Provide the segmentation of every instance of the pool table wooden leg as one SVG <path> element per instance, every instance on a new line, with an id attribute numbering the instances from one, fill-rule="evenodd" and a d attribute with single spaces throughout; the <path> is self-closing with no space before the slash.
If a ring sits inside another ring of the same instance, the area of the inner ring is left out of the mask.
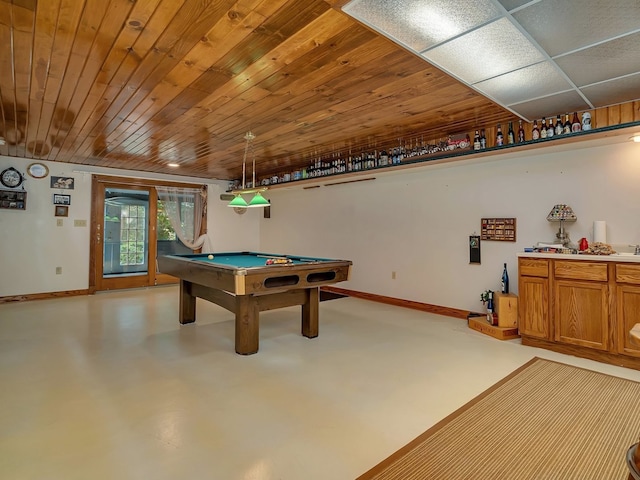
<path id="1" fill-rule="evenodd" d="M 179 319 L 180 324 L 187 324 L 195 322 L 196 316 L 196 298 L 192 293 L 192 283 L 182 280 L 180 282 Z"/>
<path id="2" fill-rule="evenodd" d="M 318 336 L 319 330 L 319 288 L 310 288 L 306 289 L 306 298 L 305 302 L 302 306 L 302 335 L 309 338 L 314 338 Z"/>
<path id="3" fill-rule="evenodd" d="M 250 295 L 236 295 L 236 301 L 235 338 L 235 346 L 237 354 L 248 355 L 257 353 L 259 348 L 259 306 L 256 298 Z"/>

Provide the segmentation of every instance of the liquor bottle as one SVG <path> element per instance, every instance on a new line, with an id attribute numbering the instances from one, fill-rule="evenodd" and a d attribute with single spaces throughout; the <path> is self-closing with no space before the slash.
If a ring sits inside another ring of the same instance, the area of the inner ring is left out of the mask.
<path id="1" fill-rule="evenodd" d="M 534 120 L 534 123 L 532 131 L 532 140 L 538 140 L 540 137 L 540 129 L 539 131 L 537 120 Z"/>
<path id="2" fill-rule="evenodd" d="M 553 118 L 550 118 L 549 123 L 547 129 L 547 138 L 549 138 L 553 137 L 555 132 L 555 128 L 553 124 Z"/>
<path id="3" fill-rule="evenodd" d="M 569 118 L 569 114 L 565 114 L 565 121 L 563 125 L 563 134 L 567 134 L 571 133 L 572 129 L 571 128 L 571 123 Z"/>
<path id="4" fill-rule="evenodd" d="M 515 142 L 515 134 L 513 128 L 512 122 L 509 122 L 509 128 L 507 136 L 507 140 L 508 144 L 514 144 Z"/>
<path id="5" fill-rule="evenodd" d="M 483 129 L 481 129 L 480 139 L 480 143 L 481 149 L 485 149 L 487 145 L 486 146 L 486 141 L 485 130 Z"/>
<path id="6" fill-rule="evenodd" d="M 579 132 L 581 129 L 581 123 L 576 111 L 574 113 L 571 126 L 572 132 Z"/>
<path id="7" fill-rule="evenodd" d="M 503 274 L 502 272 L 501 283 L 501 290 L 503 294 L 508 294 L 509 292 L 509 278 L 507 270 L 507 265 L 508 264 L 504 263 Z"/>
<path id="8" fill-rule="evenodd" d="M 547 130 L 546 119 L 547 118 L 543 117 L 541 123 L 540 134 L 540 138 L 545 139 L 547 136 Z"/>
<path id="9" fill-rule="evenodd" d="M 518 137 L 518 143 L 524 143 L 525 141 L 525 132 L 523 127 L 522 120 L 519 120 Z"/>
<path id="10" fill-rule="evenodd" d="M 562 135 L 563 131 L 563 127 L 561 119 L 561 117 L 558 113 L 556 120 L 555 133 L 556 136 Z"/>
<path id="11" fill-rule="evenodd" d="M 475 130 L 474 140 L 473 147 L 474 150 L 480 150 L 481 148 L 480 135 L 478 130 Z"/>
<path id="12" fill-rule="evenodd" d="M 504 140 L 500 124 L 497 125 L 496 144 L 494 145 L 498 146 L 502 146 Z"/>
<path id="13" fill-rule="evenodd" d="M 495 323 L 494 309 L 493 302 L 493 292 L 489 290 L 488 294 L 487 303 L 487 320 L 490 325 L 494 325 Z"/>
<path id="14" fill-rule="evenodd" d="M 389 160 L 387 152 L 383 149 L 380 154 L 379 163 L 380 166 L 387 166 L 389 163 L 388 159 Z"/>

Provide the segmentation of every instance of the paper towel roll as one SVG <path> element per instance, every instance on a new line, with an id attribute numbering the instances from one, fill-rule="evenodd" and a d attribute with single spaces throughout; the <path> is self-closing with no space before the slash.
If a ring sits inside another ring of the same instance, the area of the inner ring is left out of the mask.
<path id="1" fill-rule="evenodd" d="M 594 221 L 593 226 L 593 241 L 596 242 L 606 243 L 606 221 Z"/>

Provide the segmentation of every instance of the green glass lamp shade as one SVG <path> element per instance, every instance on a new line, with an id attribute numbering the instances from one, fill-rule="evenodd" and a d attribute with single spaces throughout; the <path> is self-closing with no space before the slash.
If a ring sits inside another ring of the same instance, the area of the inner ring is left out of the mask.
<path id="1" fill-rule="evenodd" d="M 258 192 L 249 203 L 247 207 L 265 207 L 270 205 L 269 201 L 262 196 L 261 193 Z"/>
<path id="2" fill-rule="evenodd" d="M 234 199 L 228 204 L 228 207 L 245 208 L 249 206 L 245 199 L 240 195 L 236 195 Z"/>

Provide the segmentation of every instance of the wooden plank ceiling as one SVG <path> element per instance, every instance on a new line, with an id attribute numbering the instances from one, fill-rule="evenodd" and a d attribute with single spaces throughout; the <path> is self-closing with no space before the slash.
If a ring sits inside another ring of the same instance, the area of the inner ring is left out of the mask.
<path id="1" fill-rule="evenodd" d="M 241 177 L 245 133 L 250 130 L 257 136 L 254 142 L 258 173 L 262 175 L 308 165 L 312 158 L 341 149 L 379 148 L 397 144 L 398 138 L 419 135 L 428 140 L 474 129 L 512 116 L 509 112 L 343 14 L 338 0 L 0 0 L 0 133 L 7 141 L 0 149 L 0 154 L 25 158 L 25 166 L 34 159 L 192 176 L 207 179 L 231 179 Z M 167 166 L 172 161 L 181 165 L 178 169 Z"/>

